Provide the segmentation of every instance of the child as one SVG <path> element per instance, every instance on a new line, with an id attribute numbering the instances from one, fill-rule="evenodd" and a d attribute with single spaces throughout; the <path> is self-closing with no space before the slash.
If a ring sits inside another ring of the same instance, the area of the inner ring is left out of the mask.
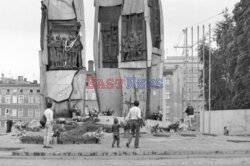
<path id="1" fill-rule="evenodd" d="M 229 135 L 229 131 L 225 125 L 224 130 L 224 135 L 227 136 Z"/>
<path id="2" fill-rule="evenodd" d="M 118 119 L 116 118 L 114 118 L 114 124 L 112 125 L 113 139 L 112 147 L 114 147 L 115 142 L 117 142 L 117 147 L 119 147 L 120 138 L 119 133 L 119 128 L 121 127 L 119 123 L 118 125 Z"/>

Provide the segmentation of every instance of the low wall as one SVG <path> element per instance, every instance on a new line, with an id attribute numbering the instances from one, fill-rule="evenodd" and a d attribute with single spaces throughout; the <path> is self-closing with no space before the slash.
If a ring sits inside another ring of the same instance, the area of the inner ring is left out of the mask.
<path id="1" fill-rule="evenodd" d="M 224 132 L 224 127 L 226 126 L 229 131 L 230 136 L 231 135 L 241 135 L 250 134 L 250 110 L 221 110 L 217 111 L 211 111 L 210 118 L 211 116 L 210 127 L 209 126 L 209 111 L 205 111 L 204 114 L 204 118 L 203 117 L 203 112 L 201 112 L 200 121 L 200 131 L 204 132 L 205 133 L 209 133 L 209 127 L 210 129 L 210 133 L 215 134 L 223 134 Z M 204 120 L 204 122 L 203 123 L 203 118 Z"/>

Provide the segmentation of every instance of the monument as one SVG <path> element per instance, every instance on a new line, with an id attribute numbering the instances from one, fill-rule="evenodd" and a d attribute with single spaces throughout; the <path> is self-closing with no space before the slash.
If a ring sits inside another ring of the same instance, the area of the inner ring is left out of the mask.
<path id="1" fill-rule="evenodd" d="M 147 118 L 161 110 L 161 93 L 163 85 L 162 77 L 164 54 L 164 39 L 162 6 L 160 0 L 95 0 L 94 4 L 95 8 L 94 43 L 94 59 L 96 72 L 96 76 L 95 80 L 87 80 L 96 82 L 97 95 L 100 111 L 110 110 L 114 111 L 117 116 L 125 116 L 134 101 L 137 100 L 140 102 L 140 107 L 142 110 L 142 115 Z M 107 82 L 108 86 L 103 86 L 103 82 Z"/>
<path id="2" fill-rule="evenodd" d="M 42 2 L 41 38 L 40 43 L 41 43 L 40 60 L 40 77 L 41 93 L 43 96 L 43 107 L 49 99 L 55 103 L 56 116 L 64 117 L 68 117 L 72 115 L 72 111 L 78 110 L 79 111 L 84 112 L 84 100 L 86 79 L 85 54 L 85 36 L 84 13 L 84 9 L 83 0 L 43 0 Z"/>

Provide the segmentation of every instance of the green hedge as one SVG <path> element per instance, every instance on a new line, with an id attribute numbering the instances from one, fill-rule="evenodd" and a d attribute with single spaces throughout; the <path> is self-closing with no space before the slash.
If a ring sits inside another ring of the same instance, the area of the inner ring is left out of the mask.
<path id="1" fill-rule="evenodd" d="M 112 129 L 110 125 L 106 125 L 96 124 L 92 122 L 87 122 L 89 123 L 84 123 L 84 124 L 80 126 L 70 125 L 64 125 L 64 127 L 62 127 L 62 125 L 57 124 L 53 126 L 53 130 L 55 131 L 57 130 L 61 132 L 60 135 L 60 137 L 58 139 L 58 143 L 67 144 L 77 144 L 92 143 L 96 143 L 97 141 L 96 139 L 84 140 L 82 136 L 86 133 L 89 132 L 93 132 L 97 130 L 102 127 L 105 133 L 106 132 L 111 133 L 112 131 Z M 41 136 L 22 136 L 20 139 L 22 143 L 31 144 L 43 144 L 43 137 Z"/>

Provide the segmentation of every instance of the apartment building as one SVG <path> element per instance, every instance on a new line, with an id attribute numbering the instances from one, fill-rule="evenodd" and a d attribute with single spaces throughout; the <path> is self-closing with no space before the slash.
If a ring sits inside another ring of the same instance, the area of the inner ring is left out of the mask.
<path id="1" fill-rule="evenodd" d="M 40 85 L 36 81 L 30 82 L 26 79 L 21 76 L 19 76 L 17 80 L 8 78 L 5 78 L 3 74 L 2 75 L 0 82 L 0 127 L 4 127 L 5 125 L 6 120 L 11 118 L 13 121 L 22 120 L 29 121 L 33 119 L 39 119 L 43 110 L 39 109 L 41 108 L 41 106 Z"/>
<path id="2" fill-rule="evenodd" d="M 163 111 L 166 115 L 166 118 L 172 121 L 176 121 L 185 116 L 184 112 L 186 108 L 187 103 L 190 103 L 194 108 L 196 113 L 199 113 L 203 108 L 203 99 L 201 95 L 202 91 L 199 86 L 199 78 L 202 71 L 202 66 L 198 61 L 197 57 L 194 57 L 193 62 L 190 58 L 187 62 L 186 57 L 182 56 L 169 56 L 165 59 L 164 66 L 163 78 L 164 84 L 162 98 L 163 107 Z"/>

